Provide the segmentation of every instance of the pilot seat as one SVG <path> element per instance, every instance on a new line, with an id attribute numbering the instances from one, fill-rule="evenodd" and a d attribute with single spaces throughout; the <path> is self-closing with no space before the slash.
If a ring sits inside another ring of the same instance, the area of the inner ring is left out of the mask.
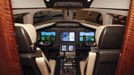
<path id="1" fill-rule="evenodd" d="M 20 24 L 16 23 L 15 26 L 16 34 L 17 42 L 17 46 L 20 53 L 21 64 L 22 66 L 23 74 L 26 75 L 54 75 L 56 62 L 55 60 L 50 60 L 48 61 L 44 54 L 40 49 L 35 46 L 37 36 L 36 31 L 33 25 L 29 24 Z"/>
<path id="2" fill-rule="evenodd" d="M 118 61 L 121 47 L 124 33 L 124 29 L 125 27 L 121 25 L 101 25 L 103 26 L 99 26 L 96 30 L 95 38 L 97 46 L 93 47 L 91 47 L 91 51 L 90 51 L 86 60 L 84 61 L 80 61 L 80 65 L 81 75 L 114 75 L 116 71 L 116 68 Z"/>

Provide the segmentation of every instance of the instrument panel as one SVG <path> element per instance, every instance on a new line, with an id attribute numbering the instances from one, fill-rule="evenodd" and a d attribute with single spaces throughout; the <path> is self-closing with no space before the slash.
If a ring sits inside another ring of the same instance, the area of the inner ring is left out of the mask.
<path id="1" fill-rule="evenodd" d="M 38 37 L 39 35 L 38 39 L 40 43 L 46 47 L 58 48 L 63 52 L 67 51 L 68 52 L 74 51 L 78 48 L 86 48 L 87 46 L 91 46 L 91 43 L 92 45 L 95 41 L 95 30 L 91 28 L 88 28 L 84 26 L 77 22 L 57 22 L 57 23 L 49 27 L 40 29 L 39 31 L 38 29 Z"/>

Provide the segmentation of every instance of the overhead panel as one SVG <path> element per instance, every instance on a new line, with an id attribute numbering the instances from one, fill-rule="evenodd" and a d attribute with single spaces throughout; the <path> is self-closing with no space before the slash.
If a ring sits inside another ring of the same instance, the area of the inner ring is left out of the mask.
<path id="1" fill-rule="evenodd" d="M 93 0 L 44 0 L 45 3 L 48 8 L 89 8 Z"/>

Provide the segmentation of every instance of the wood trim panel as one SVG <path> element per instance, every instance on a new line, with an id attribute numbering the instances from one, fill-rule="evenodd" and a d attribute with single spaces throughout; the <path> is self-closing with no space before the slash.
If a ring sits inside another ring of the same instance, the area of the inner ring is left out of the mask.
<path id="1" fill-rule="evenodd" d="M 21 75 L 22 71 L 21 73 L 20 63 L 19 60 L 18 51 L 16 47 L 15 37 L 14 28 L 13 22 L 12 11 L 11 4 L 10 0 L 0 0 L 0 75 Z"/>
<path id="2" fill-rule="evenodd" d="M 124 43 L 122 49 L 121 55 L 120 56 L 120 60 L 118 66 L 117 72 L 116 75 L 134 75 L 134 0 L 131 0 L 131 5 L 130 6 L 128 20 L 126 30 L 125 38 L 124 39 Z"/>

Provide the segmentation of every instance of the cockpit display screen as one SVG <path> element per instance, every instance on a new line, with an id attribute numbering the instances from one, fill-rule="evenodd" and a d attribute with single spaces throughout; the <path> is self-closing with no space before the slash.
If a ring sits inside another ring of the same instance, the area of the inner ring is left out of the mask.
<path id="1" fill-rule="evenodd" d="M 75 32 L 62 32 L 60 37 L 62 41 L 75 41 Z"/>
<path id="2" fill-rule="evenodd" d="M 66 52 L 67 50 L 67 45 L 63 45 L 62 44 L 61 49 L 62 52 Z"/>
<path id="3" fill-rule="evenodd" d="M 56 32 L 49 32 L 43 31 L 40 33 L 40 37 L 41 41 L 46 42 L 54 41 L 56 37 Z"/>
<path id="4" fill-rule="evenodd" d="M 91 32 L 80 32 L 79 34 L 80 38 L 79 36 L 79 41 L 94 42 L 95 36 L 95 32 L 89 31 Z"/>
<path id="5" fill-rule="evenodd" d="M 68 46 L 68 51 L 70 52 L 75 51 L 75 45 L 71 44 L 69 45 Z"/>

